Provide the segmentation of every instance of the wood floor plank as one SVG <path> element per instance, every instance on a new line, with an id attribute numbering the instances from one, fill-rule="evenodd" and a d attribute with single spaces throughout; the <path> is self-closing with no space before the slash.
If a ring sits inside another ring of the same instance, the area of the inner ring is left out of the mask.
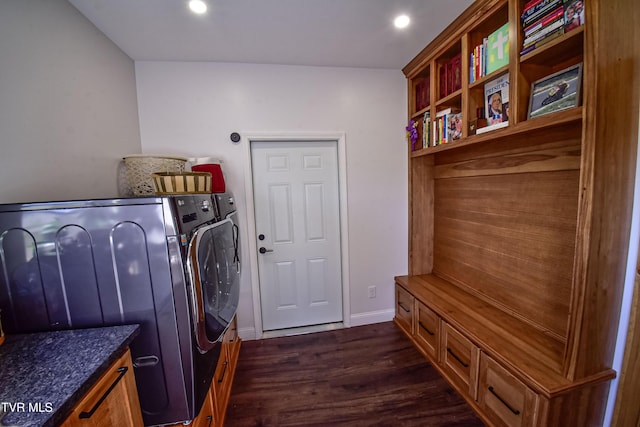
<path id="1" fill-rule="evenodd" d="M 392 321 L 377 324 L 297 336 L 243 342 L 225 421 L 227 427 L 272 426 L 394 426 L 474 427 L 483 425 L 463 399 L 446 382 L 412 345 Z"/>

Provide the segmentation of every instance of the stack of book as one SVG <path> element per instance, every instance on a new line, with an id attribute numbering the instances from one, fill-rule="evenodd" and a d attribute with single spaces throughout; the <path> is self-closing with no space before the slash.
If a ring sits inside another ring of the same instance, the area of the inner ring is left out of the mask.
<path id="1" fill-rule="evenodd" d="M 462 114 L 459 109 L 453 108 L 447 108 L 447 109 L 436 112 L 436 117 L 431 124 L 432 128 L 431 133 L 431 146 L 436 146 L 452 142 L 461 138 L 462 134 Z"/>
<path id="2" fill-rule="evenodd" d="M 431 128 L 430 111 L 428 110 L 424 113 L 423 117 L 422 130 L 423 128 L 422 135 L 422 147 L 425 148 L 429 147 L 431 144 L 432 138 L 431 134 L 432 132 Z"/>
<path id="3" fill-rule="evenodd" d="M 506 23 L 483 39 L 483 43 L 475 47 L 470 55 L 470 84 L 508 64 L 509 62 L 509 24 Z"/>
<path id="4" fill-rule="evenodd" d="M 475 46 L 473 50 L 470 55 L 470 83 L 473 83 L 486 75 L 486 55 L 488 40 L 488 38 L 484 38 L 482 44 Z"/>
<path id="5" fill-rule="evenodd" d="M 560 36 L 565 33 L 565 3 L 569 4 L 569 0 L 530 0 L 525 6 L 521 18 L 521 22 L 524 34 L 522 51 L 521 55 L 528 53 Z"/>

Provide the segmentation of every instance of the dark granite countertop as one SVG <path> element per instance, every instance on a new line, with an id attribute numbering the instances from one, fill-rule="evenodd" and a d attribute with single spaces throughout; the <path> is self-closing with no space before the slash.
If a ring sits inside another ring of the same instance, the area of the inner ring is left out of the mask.
<path id="1" fill-rule="evenodd" d="M 121 326 L 12 335 L 7 335 L 4 343 L 0 348 L 0 425 L 13 426 L 54 426 L 60 424 L 68 415 L 73 407 L 116 359 L 121 356 L 139 331 L 139 325 Z"/>

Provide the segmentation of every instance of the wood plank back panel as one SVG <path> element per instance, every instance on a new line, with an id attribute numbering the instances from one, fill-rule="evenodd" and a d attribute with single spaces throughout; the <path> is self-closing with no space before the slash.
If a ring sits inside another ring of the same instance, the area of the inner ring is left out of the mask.
<path id="1" fill-rule="evenodd" d="M 422 157 L 411 161 L 410 186 L 412 190 L 410 194 L 411 201 L 410 205 L 411 209 L 409 213 L 410 235 L 409 262 L 410 274 L 431 274 L 433 263 L 433 223 L 432 219 L 434 202 L 433 195 L 433 187 L 434 161 L 433 157 Z M 427 220 L 413 220 L 414 217 Z"/>
<path id="2" fill-rule="evenodd" d="M 563 341 L 567 338 L 568 317 L 570 310 L 576 235 L 581 151 L 579 126 L 554 130 L 553 141 L 545 144 L 523 138 L 497 142 L 462 152 L 450 151 L 435 158 L 433 181 L 434 192 L 433 273 L 461 286 L 487 301 Z"/>
<path id="3" fill-rule="evenodd" d="M 434 274 L 468 286 L 505 309 L 516 313 L 539 327 L 565 339 L 569 312 L 576 227 L 579 171 L 566 171 L 458 178 L 435 180 L 435 197 L 438 201 L 434 213 Z"/>

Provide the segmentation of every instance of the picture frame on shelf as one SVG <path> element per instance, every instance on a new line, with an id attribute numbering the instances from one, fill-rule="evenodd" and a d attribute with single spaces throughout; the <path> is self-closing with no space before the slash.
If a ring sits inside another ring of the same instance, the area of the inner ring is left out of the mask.
<path id="1" fill-rule="evenodd" d="M 578 106 L 580 102 L 582 73 L 583 63 L 580 63 L 545 77 L 532 83 L 529 102 L 528 115 L 529 119 Z"/>

